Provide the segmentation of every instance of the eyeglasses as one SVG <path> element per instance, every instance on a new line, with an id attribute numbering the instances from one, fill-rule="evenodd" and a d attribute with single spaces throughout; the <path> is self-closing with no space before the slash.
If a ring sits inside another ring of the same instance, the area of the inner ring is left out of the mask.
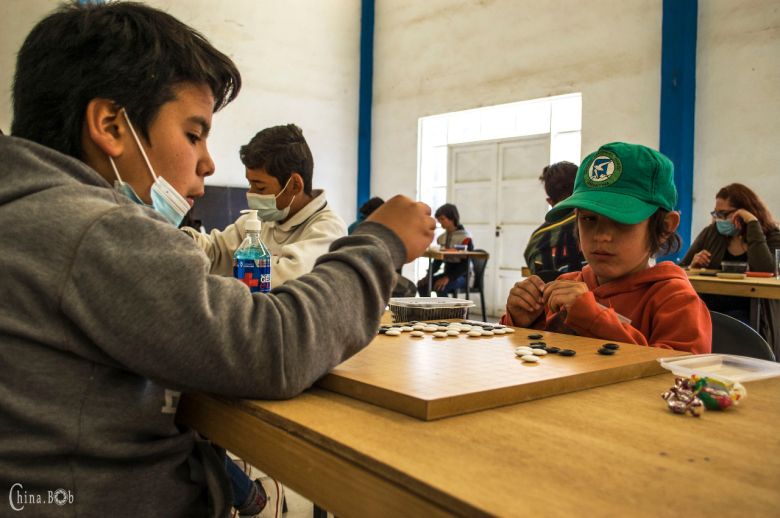
<path id="1" fill-rule="evenodd" d="M 732 210 L 722 211 L 714 211 L 710 212 L 710 214 L 713 218 L 723 220 L 728 219 L 726 218 L 739 209 L 730 209 Z"/>

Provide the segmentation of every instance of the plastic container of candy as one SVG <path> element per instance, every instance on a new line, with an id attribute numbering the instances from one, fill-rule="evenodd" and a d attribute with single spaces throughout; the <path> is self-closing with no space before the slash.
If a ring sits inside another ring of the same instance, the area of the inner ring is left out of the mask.
<path id="1" fill-rule="evenodd" d="M 394 322 L 407 322 L 413 320 L 420 320 L 463 319 L 467 318 L 469 309 L 474 306 L 474 302 L 470 300 L 442 297 L 409 297 L 405 298 L 391 298 L 389 302 L 389 308 L 392 313 Z"/>
<path id="2" fill-rule="evenodd" d="M 703 377 L 710 377 L 733 382 L 746 382 L 780 376 L 780 363 L 748 357 L 723 354 L 706 354 L 680 357 L 658 358 L 660 365 L 669 370 L 677 376 L 688 377 L 694 374 Z"/>

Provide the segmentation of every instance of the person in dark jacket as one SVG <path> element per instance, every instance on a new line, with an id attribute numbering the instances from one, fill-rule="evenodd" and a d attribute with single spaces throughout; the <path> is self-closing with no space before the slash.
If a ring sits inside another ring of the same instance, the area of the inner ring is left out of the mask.
<path id="1" fill-rule="evenodd" d="M 780 229 L 777 222 L 758 195 L 748 187 L 739 183 L 732 183 L 720 189 L 716 195 L 711 224 L 704 228 L 696 238 L 679 265 L 697 268 L 721 269 L 722 261 L 739 261 L 748 263 L 749 272 L 775 272 L 775 250 L 780 249 Z M 780 307 L 780 300 L 763 300 L 760 306 L 759 323 L 759 332 L 773 348 L 776 356 L 780 357 Z M 742 296 L 700 295 L 711 310 L 728 314 L 749 324 L 750 300 Z"/>
<path id="2" fill-rule="evenodd" d="M 574 271 L 580 271 L 585 261 L 576 236 L 576 216 L 572 210 L 568 215 L 556 222 L 545 222 L 533 232 L 525 249 L 524 256 L 526 263 L 532 274 L 539 274 L 539 272 L 555 272 L 556 274 Z M 559 202 L 571 196 L 578 167 L 571 162 L 563 161 L 545 166 L 539 180 L 543 182 L 547 197 L 547 201 L 551 207 L 555 207 Z"/>

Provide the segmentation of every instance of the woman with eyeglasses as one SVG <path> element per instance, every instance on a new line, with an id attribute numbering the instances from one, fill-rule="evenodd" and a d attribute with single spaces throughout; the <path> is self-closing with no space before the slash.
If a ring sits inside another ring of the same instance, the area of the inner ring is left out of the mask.
<path id="1" fill-rule="evenodd" d="M 775 273 L 774 250 L 780 247 L 780 228 L 760 198 L 747 186 L 736 182 L 721 188 L 716 195 L 715 207 L 711 214 L 713 222 L 699 234 L 682 260 L 681 265 L 696 268 L 711 268 L 720 269 L 722 261 L 740 261 L 747 262 L 751 271 Z"/>
<path id="2" fill-rule="evenodd" d="M 680 264 L 694 268 L 720 269 L 723 261 L 746 261 L 750 272 L 775 272 L 774 249 L 780 249 L 780 228 L 763 202 L 751 189 L 741 183 L 732 183 L 720 189 L 716 195 L 714 209 L 711 213 L 713 220 L 696 238 Z M 750 302 L 748 298 L 717 295 L 700 295 L 710 310 L 728 314 L 749 324 Z M 775 318 L 780 318 L 780 304 L 776 301 L 765 301 L 761 305 L 758 330 L 777 351 L 780 347 L 780 322 L 775 322 Z"/>

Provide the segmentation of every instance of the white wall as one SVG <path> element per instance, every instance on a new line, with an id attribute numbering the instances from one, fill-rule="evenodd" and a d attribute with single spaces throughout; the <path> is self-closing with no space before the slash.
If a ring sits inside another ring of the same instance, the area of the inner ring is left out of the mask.
<path id="1" fill-rule="evenodd" d="M 417 162 L 417 126 L 419 117 L 471 108 L 582 91 L 582 154 L 587 154 L 604 143 L 619 139 L 657 147 L 659 130 L 661 40 L 661 0 L 590 0 L 527 1 L 507 0 L 486 1 L 448 0 L 377 0 L 375 53 L 372 193 L 383 196 L 399 192 L 415 197 Z"/>
<path id="2" fill-rule="evenodd" d="M 215 2 L 211 0 L 151 0 L 146 3 L 165 10 L 203 33 L 216 47 L 230 56 L 238 66 L 243 78 L 243 88 L 237 100 L 215 116 L 209 145 L 217 166 L 217 173 L 206 181 L 213 185 L 245 186 L 244 169 L 238 157 L 238 149 L 258 131 L 268 126 L 293 122 L 302 127 L 313 153 L 315 165 L 314 186 L 327 189 L 330 205 L 349 223 L 355 216 L 359 58 L 360 0 L 292 0 L 281 2 L 270 0 L 233 0 L 229 2 Z M 0 68 L 3 72 L 0 111 L 0 128 L 7 132 L 10 128 L 10 91 L 16 52 L 34 23 L 57 5 L 55 0 L 1 0 L 0 5 Z"/>
<path id="3" fill-rule="evenodd" d="M 398 192 L 416 197 L 417 126 L 419 117 L 483 106 L 582 91 L 582 154 L 587 154 L 603 143 L 618 139 L 657 147 L 659 130 L 662 0 L 593 1 L 560 0 L 547 2 L 508 0 L 483 1 L 467 0 L 377 0 L 374 94 L 374 129 L 372 192 L 383 197 Z M 714 195 L 720 187 L 736 180 L 757 190 L 776 217 L 780 217 L 780 161 L 776 155 L 780 149 L 780 4 L 775 0 L 700 0 L 699 4 L 694 182 L 693 236 L 708 223 Z"/>
<path id="4" fill-rule="evenodd" d="M 697 81 L 693 226 L 693 237 L 710 222 L 709 213 L 713 209 L 715 193 L 722 187 L 733 182 L 744 183 L 757 192 L 776 218 L 780 218 L 780 4 L 775 0 L 751 0 L 747 3 L 728 0 L 700 0 L 697 54 Z"/>

